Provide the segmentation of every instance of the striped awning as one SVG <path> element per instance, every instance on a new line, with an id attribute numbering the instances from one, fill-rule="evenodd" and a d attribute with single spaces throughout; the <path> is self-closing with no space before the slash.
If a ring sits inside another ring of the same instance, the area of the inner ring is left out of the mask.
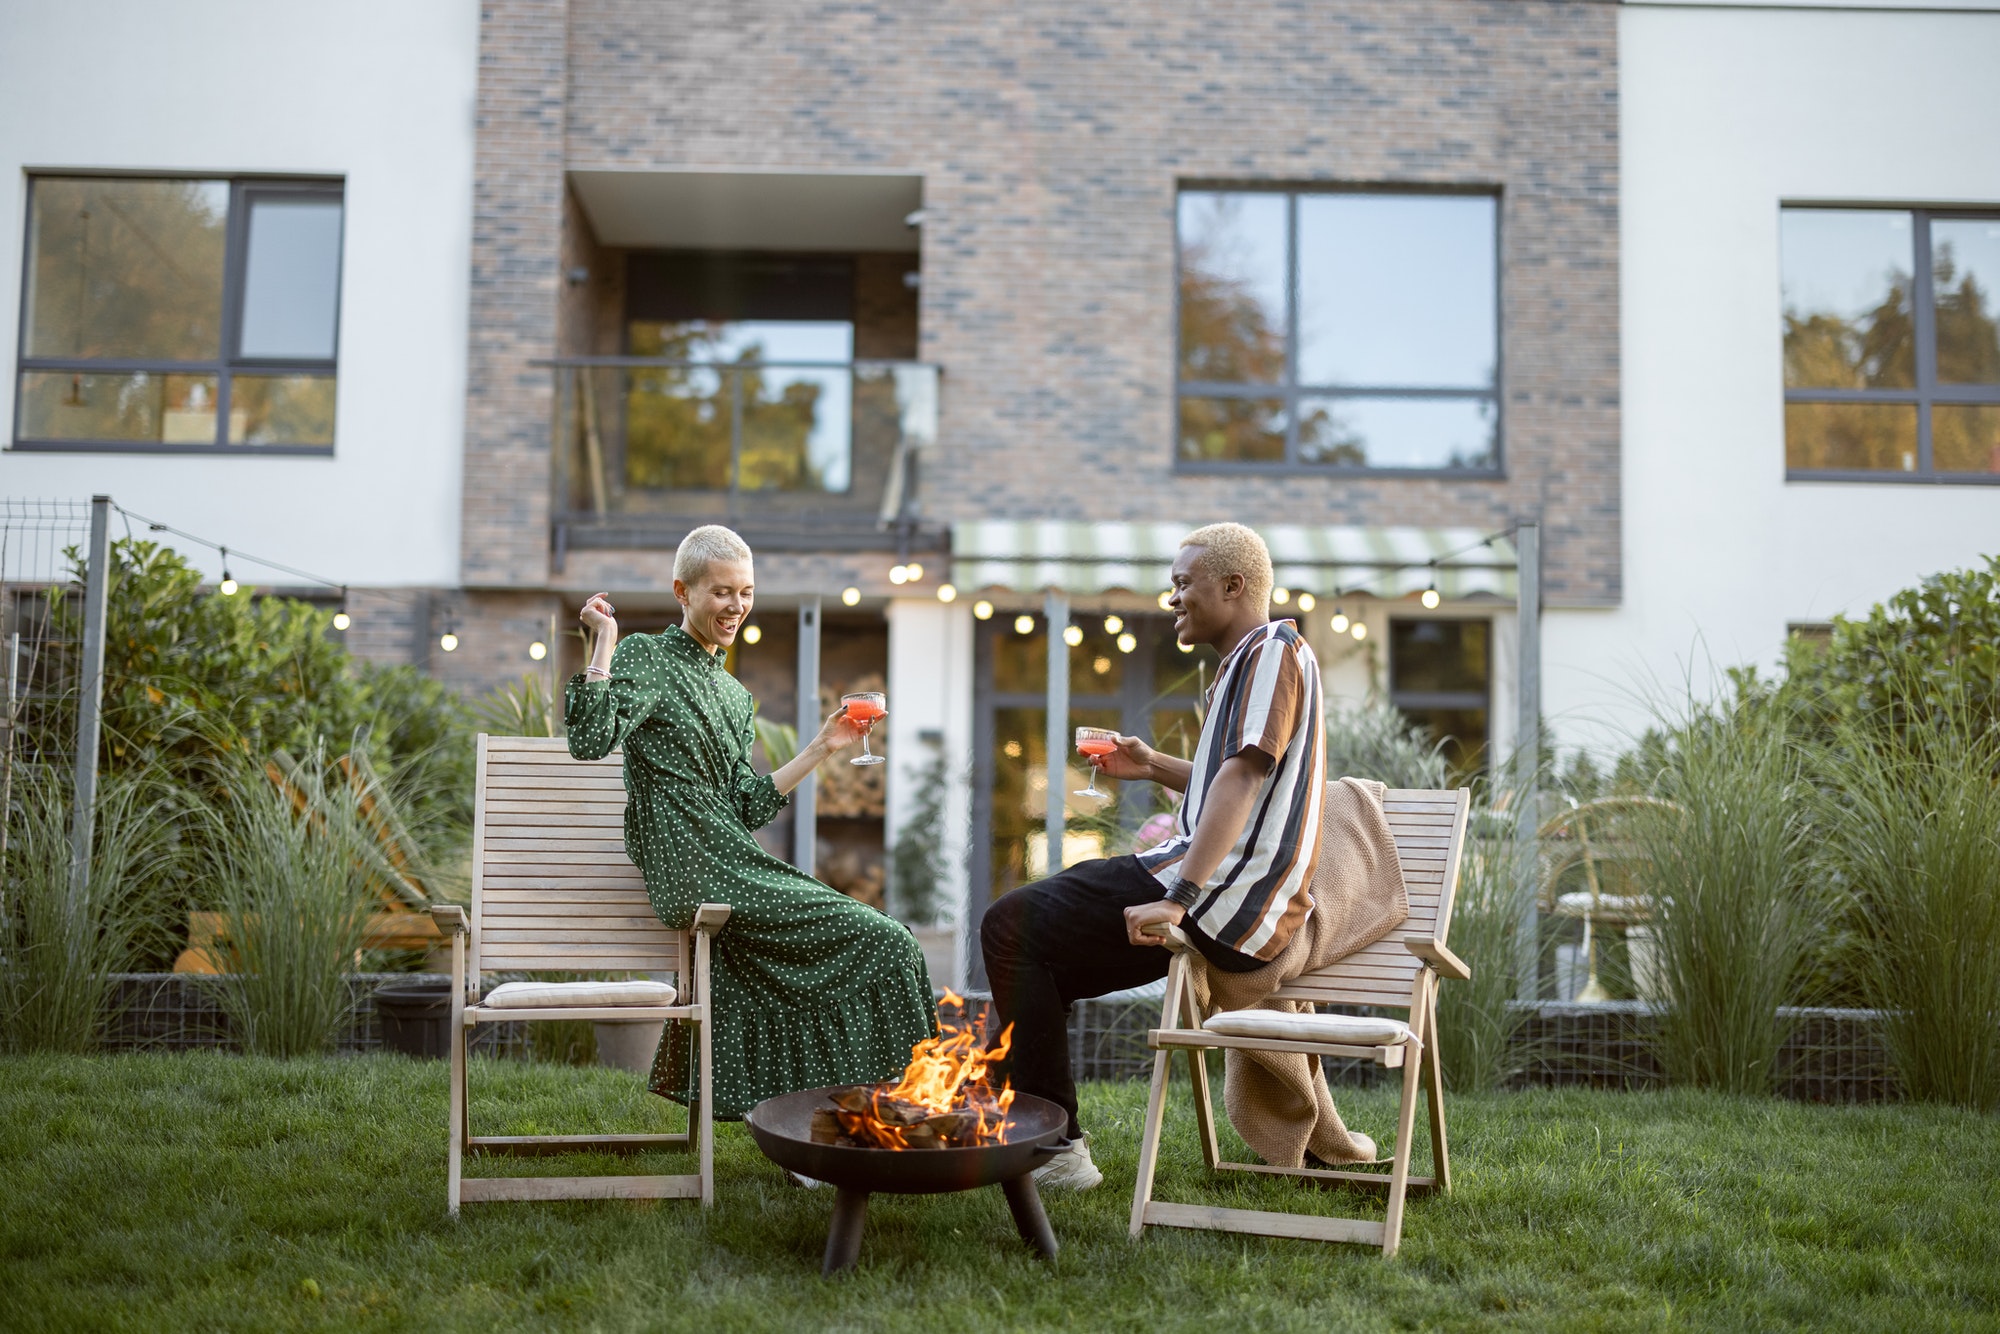
<path id="1" fill-rule="evenodd" d="M 1327 597 L 1343 594 L 1392 598 L 1422 591 L 1434 581 L 1446 599 L 1486 597 L 1509 602 L 1516 596 L 1516 554 L 1509 539 L 1468 528 L 1253 525 L 1271 549 L 1277 586 Z M 960 590 L 998 589 L 1032 594 L 1051 588 L 1078 595 L 1120 590 L 1152 595 L 1167 588 L 1181 538 L 1198 524 L 1182 523 L 968 521 L 952 525 L 952 581 Z"/>

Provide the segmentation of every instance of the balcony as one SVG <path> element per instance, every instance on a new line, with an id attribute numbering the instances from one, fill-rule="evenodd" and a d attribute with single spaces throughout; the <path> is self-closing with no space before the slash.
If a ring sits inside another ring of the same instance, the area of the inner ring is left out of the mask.
<path id="1" fill-rule="evenodd" d="M 556 379 L 551 518 L 556 569 L 570 549 L 672 548 L 693 526 L 727 523 L 759 550 L 906 552 L 943 546 L 944 530 L 919 522 L 916 503 L 919 455 L 936 441 L 941 374 L 935 365 L 906 361 L 692 360 L 654 357 L 581 357 L 551 360 Z"/>

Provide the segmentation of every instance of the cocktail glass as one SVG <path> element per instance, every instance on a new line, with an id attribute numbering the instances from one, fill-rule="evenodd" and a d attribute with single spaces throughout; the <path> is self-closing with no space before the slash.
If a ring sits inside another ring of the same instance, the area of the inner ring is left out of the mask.
<path id="1" fill-rule="evenodd" d="M 867 727 L 886 713 L 886 696 L 880 692 L 860 692 L 842 696 L 842 702 L 849 720 Z M 863 754 L 850 762 L 857 766 L 869 766 L 883 763 L 885 758 L 873 755 L 869 743 L 869 731 L 863 730 Z"/>
<path id="2" fill-rule="evenodd" d="M 1118 733 L 1111 729 L 1079 726 L 1075 730 L 1075 745 L 1078 752 L 1087 758 L 1108 755 L 1116 749 Z M 1097 790 L 1095 786 L 1096 768 L 1093 764 L 1090 770 L 1090 780 L 1086 789 L 1076 790 L 1072 795 L 1107 798 L 1111 795 Z"/>

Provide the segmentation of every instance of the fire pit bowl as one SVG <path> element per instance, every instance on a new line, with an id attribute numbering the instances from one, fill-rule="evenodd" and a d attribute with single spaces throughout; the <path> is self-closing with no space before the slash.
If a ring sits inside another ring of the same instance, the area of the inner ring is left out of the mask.
<path id="1" fill-rule="evenodd" d="M 1053 1259 L 1059 1249 L 1029 1174 L 1059 1149 L 1067 1115 L 1051 1101 L 1025 1094 L 1016 1095 L 1007 1117 L 1012 1124 L 1004 1141 L 963 1147 L 893 1150 L 814 1143 L 811 1138 L 813 1111 L 830 1106 L 830 1096 L 850 1086 L 843 1085 L 805 1090 L 769 1099 L 750 1109 L 743 1117 L 762 1153 L 780 1167 L 838 1188 L 822 1272 L 828 1276 L 851 1268 L 857 1261 L 868 1196 L 873 1193 L 935 1194 L 1001 1184 L 1021 1236 L 1043 1256 Z"/>

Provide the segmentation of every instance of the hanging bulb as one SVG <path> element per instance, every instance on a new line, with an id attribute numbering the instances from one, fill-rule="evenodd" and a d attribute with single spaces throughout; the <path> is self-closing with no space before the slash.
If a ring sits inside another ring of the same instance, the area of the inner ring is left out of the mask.
<path id="1" fill-rule="evenodd" d="M 1331 629 L 1336 633 L 1345 633 L 1349 629 L 1350 621 L 1343 609 L 1337 606 L 1334 614 L 1330 622 Z"/>
<path id="2" fill-rule="evenodd" d="M 447 653 L 454 652 L 459 645 L 459 638 L 454 632 L 447 630 L 441 636 L 439 642 L 440 648 Z"/>
<path id="3" fill-rule="evenodd" d="M 1103 626 L 1106 633 L 1116 635 L 1124 629 L 1124 622 L 1120 616 L 1113 614 L 1104 618 Z"/>
<path id="4" fill-rule="evenodd" d="M 856 587 L 851 586 L 843 590 L 841 597 L 843 604 L 850 607 L 857 606 L 861 598 L 860 590 Z"/>
<path id="5" fill-rule="evenodd" d="M 541 641 L 535 641 L 528 646 L 528 656 L 534 661 L 538 662 L 544 660 L 547 654 L 547 645 Z"/>
<path id="6" fill-rule="evenodd" d="M 940 602 L 949 604 L 956 600 L 957 594 L 955 586 L 948 582 L 940 584 L 937 590 L 937 597 Z"/>
<path id="7" fill-rule="evenodd" d="M 1026 613 L 1017 617 L 1013 624 L 1016 633 L 1025 636 L 1031 634 L 1034 628 L 1034 618 Z"/>
<path id="8" fill-rule="evenodd" d="M 1170 591 L 1165 591 L 1159 594 L 1157 601 L 1158 605 L 1162 611 L 1166 611 L 1171 610 L 1170 601 L 1172 595 Z"/>
<path id="9" fill-rule="evenodd" d="M 1433 586 L 1425 589 L 1421 596 L 1421 603 L 1427 609 L 1434 609 L 1439 606 L 1441 599 L 1437 589 Z"/>
<path id="10" fill-rule="evenodd" d="M 924 569 L 920 563 L 913 561 L 904 566 L 906 582 L 920 582 L 924 576 Z"/>
<path id="11" fill-rule="evenodd" d="M 1084 633 L 1080 626 L 1072 624 L 1065 628 L 1062 636 L 1065 643 L 1072 648 L 1080 646 L 1083 641 Z"/>
<path id="12" fill-rule="evenodd" d="M 219 592 L 226 597 L 235 595 L 240 587 L 230 574 L 227 563 L 227 547 L 218 548 L 221 557 L 222 565 L 222 578 L 218 587 Z"/>
<path id="13" fill-rule="evenodd" d="M 351 619 L 348 613 L 344 610 L 335 613 L 332 619 L 332 625 L 336 630 L 345 631 L 351 626 Z"/>
<path id="14" fill-rule="evenodd" d="M 1272 589 L 1271 598 L 1274 603 L 1281 606 L 1289 603 L 1291 596 L 1290 590 L 1282 586 Z"/>
<path id="15" fill-rule="evenodd" d="M 755 624 L 750 624 L 745 627 L 742 633 L 742 638 L 746 644 L 754 645 L 760 642 L 762 636 L 761 627 Z"/>
<path id="16" fill-rule="evenodd" d="M 1366 623 L 1357 621 L 1353 624 L 1350 632 L 1355 640 L 1361 641 L 1366 639 L 1368 631 Z"/>
<path id="17" fill-rule="evenodd" d="M 991 602 L 983 599 L 975 602 L 972 610 L 976 619 L 983 621 L 990 619 L 994 613 L 994 607 Z"/>
<path id="18" fill-rule="evenodd" d="M 1315 609 L 1316 603 L 1315 596 L 1308 592 L 1301 592 L 1297 598 L 1298 607 L 1301 612 L 1308 613 Z"/>
<path id="19" fill-rule="evenodd" d="M 908 581 L 908 575 L 905 566 L 899 564 L 891 569 L 888 576 L 891 583 L 895 585 L 901 585 Z"/>
<path id="20" fill-rule="evenodd" d="M 1117 646 L 1121 653 L 1130 654 L 1136 649 L 1137 643 L 1136 637 L 1130 631 L 1118 635 L 1116 642 Z"/>

